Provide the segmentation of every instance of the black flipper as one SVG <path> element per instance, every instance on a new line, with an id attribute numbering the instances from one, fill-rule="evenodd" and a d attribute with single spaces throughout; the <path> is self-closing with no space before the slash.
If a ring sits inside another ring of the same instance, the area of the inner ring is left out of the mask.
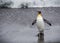
<path id="1" fill-rule="evenodd" d="M 51 26 L 53 25 L 47 20 L 43 18 L 44 22 L 45 22 Z"/>
<path id="2" fill-rule="evenodd" d="M 36 22 L 36 21 L 35 19 L 32 23 L 33 26 Z"/>

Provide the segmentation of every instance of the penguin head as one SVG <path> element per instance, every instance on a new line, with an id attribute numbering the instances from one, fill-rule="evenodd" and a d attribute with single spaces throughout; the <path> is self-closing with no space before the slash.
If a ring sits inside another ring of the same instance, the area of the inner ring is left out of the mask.
<path id="1" fill-rule="evenodd" d="M 38 11 L 38 15 L 36 16 L 42 16 L 41 11 Z"/>
<path id="2" fill-rule="evenodd" d="M 41 14 L 41 11 L 38 11 L 38 14 Z"/>
<path id="3" fill-rule="evenodd" d="M 38 11 L 37 18 L 37 20 L 42 20 L 43 19 L 41 11 Z"/>

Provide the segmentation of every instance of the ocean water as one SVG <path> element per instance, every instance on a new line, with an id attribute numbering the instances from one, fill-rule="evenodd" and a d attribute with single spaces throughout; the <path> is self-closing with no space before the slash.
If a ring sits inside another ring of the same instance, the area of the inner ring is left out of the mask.
<path id="1" fill-rule="evenodd" d="M 15 8 L 21 8 L 21 4 L 24 4 L 24 6 L 27 2 L 29 8 L 30 7 L 60 7 L 60 0 L 50 0 L 52 1 L 48 0 L 5 0 L 7 1 L 3 0 L 0 0 L 0 5 L 6 2 L 9 3 L 7 2 L 12 2 L 12 4 L 8 7 Z"/>

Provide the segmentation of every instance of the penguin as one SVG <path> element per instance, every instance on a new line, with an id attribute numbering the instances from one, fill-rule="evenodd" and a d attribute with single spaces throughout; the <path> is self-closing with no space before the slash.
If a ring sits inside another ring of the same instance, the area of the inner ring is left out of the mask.
<path id="1" fill-rule="evenodd" d="M 45 27 L 44 22 L 48 24 L 49 26 L 53 26 L 52 25 L 49 21 L 42 17 L 42 15 L 41 11 L 38 11 L 37 18 L 38 19 L 35 19 L 32 23 L 33 26 L 36 22 L 39 33 L 37 36 L 39 36 L 39 34 L 41 35 L 45 35 L 42 33 L 44 33 L 44 29 Z"/>

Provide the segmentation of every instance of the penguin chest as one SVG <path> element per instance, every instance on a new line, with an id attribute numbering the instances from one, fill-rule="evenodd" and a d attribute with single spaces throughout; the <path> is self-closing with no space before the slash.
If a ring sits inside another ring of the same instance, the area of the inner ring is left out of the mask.
<path id="1" fill-rule="evenodd" d="M 37 18 L 37 22 L 36 25 L 37 23 L 37 27 L 40 31 L 40 29 L 44 29 L 44 23 L 43 18 Z"/>

